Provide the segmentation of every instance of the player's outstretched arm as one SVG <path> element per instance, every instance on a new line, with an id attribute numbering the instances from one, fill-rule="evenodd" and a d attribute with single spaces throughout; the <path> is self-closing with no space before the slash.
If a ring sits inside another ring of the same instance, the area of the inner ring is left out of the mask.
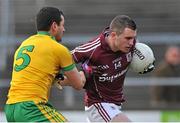
<path id="1" fill-rule="evenodd" d="M 76 89 L 79 90 L 83 88 L 86 80 L 84 73 L 82 71 L 78 72 L 77 68 L 75 68 L 70 71 L 65 71 L 64 74 L 65 75 L 64 80 L 60 82 L 60 85 L 63 86 L 71 86 Z"/>

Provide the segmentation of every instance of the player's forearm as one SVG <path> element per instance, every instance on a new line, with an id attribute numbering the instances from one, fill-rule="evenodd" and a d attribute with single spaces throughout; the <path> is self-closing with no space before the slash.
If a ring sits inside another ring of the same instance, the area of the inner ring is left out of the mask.
<path id="1" fill-rule="evenodd" d="M 76 81 L 72 81 L 68 80 L 66 84 L 68 84 L 74 88 L 74 89 L 79 90 L 83 89 L 84 85 L 86 81 L 86 79 L 83 72 L 81 71 L 80 71 L 78 76 L 76 77 Z"/>
<path id="2" fill-rule="evenodd" d="M 59 84 L 62 86 L 72 86 L 71 82 L 68 80 L 66 76 L 64 76 L 64 80 L 59 80 Z"/>
<path id="3" fill-rule="evenodd" d="M 86 79 L 85 75 L 83 71 L 81 71 L 79 72 L 81 79 L 81 88 L 83 88 L 85 84 L 86 80 Z"/>
<path id="4" fill-rule="evenodd" d="M 62 79 L 59 83 L 61 86 L 71 86 L 75 89 L 77 90 L 81 90 L 84 86 L 86 80 L 83 72 L 82 71 L 78 72 L 76 68 L 71 71 L 67 71 L 63 74 L 66 76 L 63 81 Z"/>

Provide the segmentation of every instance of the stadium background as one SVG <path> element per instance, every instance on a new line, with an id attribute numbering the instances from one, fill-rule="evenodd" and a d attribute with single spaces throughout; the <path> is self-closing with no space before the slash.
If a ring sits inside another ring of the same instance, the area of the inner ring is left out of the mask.
<path id="1" fill-rule="evenodd" d="M 29 36 L 36 33 L 34 21 L 35 15 L 42 6 L 56 6 L 64 11 L 66 20 L 65 25 L 66 31 L 63 40 L 63 44 L 72 49 L 76 46 L 91 39 L 96 36 L 109 24 L 113 17 L 119 14 L 125 14 L 131 16 L 136 22 L 138 26 L 138 37 L 139 41 L 148 44 L 154 51 L 156 59 L 156 65 L 162 60 L 166 48 L 170 45 L 176 45 L 180 46 L 180 1 L 178 0 L 0 0 L 0 112 L 0 121 L 5 121 L 3 111 L 3 107 L 5 103 L 8 88 L 11 77 L 12 62 L 14 52 L 22 41 Z M 176 121 L 179 116 L 180 104 L 179 102 L 172 105 L 152 105 L 150 95 L 150 87 L 155 84 L 162 85 L 170 85 L 174 84 L 178 86 L 180 85 L 180 77 L 168 79 L 152 79 L 151 73 L 144 75 L 139 75 L 129 71 L 125 84 L 125 89 L 124 89 L 127 101 L 123 106 L 123 110 L 133 117 L 136 122 L 138 116 L 141 121 L 160 121 L 163 116 L 164 118 L 163 111 L 174 111 L 175 115 L 171 117 L 171 121 Z M 57 109 L 62 110 L 69 116 L 68 111 L 77 114 L 76 110 L 83 116 L 83 96 L 83 91 L 76 91 L 67 86 L 62 92 L 53 87 L 50 100 Z M 75 117 L 74 121 L 78 121 L 78 117 Z M 150 118 L 146 120 L 146 115 Z M 167 119 L 168 115 L 165 116 Z"/>

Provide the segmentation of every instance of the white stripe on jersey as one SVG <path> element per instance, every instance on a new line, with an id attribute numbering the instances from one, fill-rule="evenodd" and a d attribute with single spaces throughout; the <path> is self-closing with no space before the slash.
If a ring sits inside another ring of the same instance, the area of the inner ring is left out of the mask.
<path id="1" fill-rule="evenodd" d="M 100 41 L 100 38 L 97 38 L 97 39 L 91 42 L 89 42 L 78 47 L 84 47 L 88 45 L 94 44 L 95 42 Z"/>
<path id="2" fill-rule="evenodd" d="M 78 60 L 76 56 L 73 52 L 72 50 L 71 53 L 73 56 L 75 61 L 78 62 Z"/>
<path id="3" fill-rule="evenodd" d="M 102 43 L 98 44 L 91 48 L 86 50 L 79 50 L 75 48 L 75 52 L 87 52 L 97 48 L 97 47 L 101 45 L 101 44 Z"/>
<path id="4" fill-rule="evenodd" d="M 84 47 L 77 47 L 76 49 L 80 50 L 87 49 L 94 46 L 95 45 L 100 43 L 100 41 L 98 41 L 90 45 L 85 46 L 81 45 Z"/>
<path id="5" fill-rule="evenodd" d="M 95 41 L 84 44 L 75 48 L 74 50 L 71 51 L 71 54 L 74 54 L 75 52 L 87 52 L 90 51 L 96 48 L 102 44 L 100 43 L 100 38 L 97 38 Z M 85 50 L 87 48 L 87 50 Z M 91 47 L 91 48 L 90 48 Z M 89 48 L 89 49 L 88 48 Z"/>
<path id="6" fill-rule="evenodd" d="M 69 52 L 72 54 L 74 54 L 75 50 L 75 49 Z"/>

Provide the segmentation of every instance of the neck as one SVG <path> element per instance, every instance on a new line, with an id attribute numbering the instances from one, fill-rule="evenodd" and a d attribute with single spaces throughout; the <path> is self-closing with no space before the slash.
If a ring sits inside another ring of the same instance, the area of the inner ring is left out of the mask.
<path id="1" fill-rule="evenodd" d="M 47 31 L 38 31 L 37 34 L 43 35 L 47 35 L 51 37 L 51 38 L 55 40 L 55 37 L 51 35 L 51 33 Z"/>
<path id="2" fill-rule="evenodd" d="M 117 52 L 118 51 L 115 47 L 112 42 L 113 42 L 109 36 L 107 37 L 106 37 L 105 41 L 106 41 L 110 48 L 113 52 Z"/>

